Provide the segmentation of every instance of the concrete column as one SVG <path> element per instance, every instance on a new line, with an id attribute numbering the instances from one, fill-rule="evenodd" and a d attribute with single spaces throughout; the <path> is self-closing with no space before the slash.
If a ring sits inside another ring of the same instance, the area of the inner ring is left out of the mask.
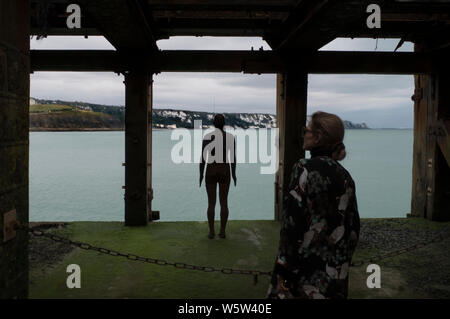
<path id="1" fill-rule="evenodd" d="M 307 83 L 308 75 L 304 73 L 277 74 L 277 117 L 279 132 L 279 168 L 276 175 L 275 190 L 275 220 L 280 220 L 282 215 L 283 207 L 283 198 L 287 195 L 286 190 L 288 186 L 292 167 L 296 161 L 305 156 L 305 153 L 302 147 L 304 141 L 300 135 L 302 125 L 306 125 L 307 107 Z"/>
<path id="2" fill-rule="evenodd" d="M 30 3 L 26 0 L 20 1 L 0 0 L 0 235 L 0 299 L 9 298 L 26 298 L 28 294 L 28 232 L 22 229 L 15 231 L 7 231 L 5 227 L 11 228 L 15 219 L 22 224 L 27 224 L 29 219 L 28 175 L 29 159 L 29 39 Z"/>
<path id="3" fill-rule="evenodd" d="M 148 220 L 151 219 L 151 201 L 153 197 L 151 185 L 152 133 L 152 74 L 146 71 L 143 67 L 141 70 L 135 69 L 125 75 L 126 97 L 125 122 L 125 225 L 130 226 L 138 226 L 147 225 Z"/>

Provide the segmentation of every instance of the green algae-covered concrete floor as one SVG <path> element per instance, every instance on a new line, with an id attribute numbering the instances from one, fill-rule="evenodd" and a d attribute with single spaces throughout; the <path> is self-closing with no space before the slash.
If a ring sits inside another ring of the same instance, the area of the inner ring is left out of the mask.
<path id="1" fill-rule="evenodd" d="M 180 298 L 185 299 L 208 298 L 220 298 L 245 299 L 264 298 L 269 284 L 269 276 L 259 276 L 257 284 L 253 284 L 253 276 L 181 269 L 170 266 L 164 266 L 129 260 L 125 258 L 106 255 L 98 252 L 74 248 L 49 267 L 43 264 L 30 267 L 29 298 Z M 232 220 L 228 222 L 226 239 L 207 239 L 208 226 L 206 222 L 154 222 L 145 227 L 125 227 L 122 222 L 70 222 L 66 227 L 47 231 L 73 240 L 140 256 L 162 259 L 168 261 L 220 268 L 227 268 L 271 271 L 274 263 L 279 237 L 279 221 L 240 221 Z M 449 247 L 450 239 L 414 251 L 376 263 L 381 266 L 381 289 L 368 289 L 366 283 L 368 275 L 366 271 L 367 264 L 360 267 L 352 267 L 350 271 L 349 298 L 450 298 L 450 290 L 448 274 L 450 263 Z M 402 227 L 411 229 L 422 228 L 434 231 L 449 227 L 450 223 L 437 223 L 418 218 L 402 218 Z M 66 281 L 69 274 L 65 271 L 69 264 L 78 264 L 81 269 L 81 288 L 67 289 Z M 387 251 L 373 247 L 356 249 L 353 261 L 366 258 Z M 430 279 L 430 274 L 426 271 L 437 272 L 428 266 L 439 263 L 444 272 L 440 277 Z M 362 221 L 374 229 L 386 221 L 383 219 L 368 219 Z M 54 244 L 50 239 L 35 237 L 31 240 L 47 241 L 48 246 Z M 421 289 L 428 285 L 434 289 Z M 394 232 L 392 240 L 396 240 Z"/>

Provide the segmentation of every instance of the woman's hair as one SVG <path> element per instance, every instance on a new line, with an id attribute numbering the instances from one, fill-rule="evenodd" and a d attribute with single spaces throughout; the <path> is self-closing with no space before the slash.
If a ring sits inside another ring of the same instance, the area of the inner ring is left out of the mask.
<path id="1" fill-rule="evenodd" d="M 225 118 L 223 114 L 216 114 L 214 118 L 213 123 L 216 128 L 223 129 L 223 128 L 225 124 Z"/>
<path id="2" fill-rule="evenodd" d="M 312 114 L 311 121 L 311 128 L 313 132 L 317 132 L 321 133 L 320 141 L 318 146 L 327 150 L 332 153 L 332 158 L 336 160 L 340 161 L 344 159 L 346 155 L 345 145 L 343 143 L 344 136 L 345 130 L 344 125 L 342 121 L 337 115 L 329 113 L 319 111 Z"/>

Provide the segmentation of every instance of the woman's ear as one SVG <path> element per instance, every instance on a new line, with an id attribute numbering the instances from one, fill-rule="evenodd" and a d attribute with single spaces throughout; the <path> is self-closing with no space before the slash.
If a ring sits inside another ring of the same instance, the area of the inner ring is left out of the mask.
<path id="1" fill-rule="evenodd" d="M 315 133 L 314 132 L 313 138 L 314 144 L 317 146 L 319 146 L 321 142 L 321 133 L 319 132 Z"/>

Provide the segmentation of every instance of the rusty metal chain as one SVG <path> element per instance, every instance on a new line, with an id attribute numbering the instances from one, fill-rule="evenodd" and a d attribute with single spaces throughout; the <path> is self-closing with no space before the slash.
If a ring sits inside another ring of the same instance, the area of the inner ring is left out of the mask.
<path id="1" fill-rule="evenodd" d="M 247 270 L 227 268 L 218 268 L 210 266 L 201 266 L 178 262 L 171 262 L 161 259 L 143 257 L 133 254 L 119 252 L 111 249 L 99 247 L 89 244 L 75 241 L 53 234 L 37 230 L 30 229 L 29 232 L 35 236 L 48 238 L 54 241 L 72 245 L 85 250 L 92 250 L 101 253 L 113 256 L 125 257 L 126 258 L 133 261 L 139 261 L 164 266 L 172 266 L 179 269 L 184 269 L 208 272 L 219 272 L 223 274 L 232 274 L 253 275 L 254 285 L 256 285 L 258 280 L 258 276 L 264 275 L 271 276 L 272 272 L 256 270 Z"/>
<path id="2" fill-rule="evenodd" d="M 208 272 L 219 272 L 223 274 L 232 274 L 253 275 L 254 281 L 254 285 L 256 285 L 258 280 L 258 276 L 263 275 L 272 276 L 272 271 L 248 270 L 225 268 L 218 268 L 210 266 L 204 266 L 194 265 L 178 262 L 171 262 L 161 259 L 143 257 L 133 254 L 119 252 L 111 249 L 99 247 L 89 244 L 75 241 L 53 234 L 37 230 L 35 230 L 24 225 L 21 225 L 16 228 L 26 228 L 32 235 L 40 237 L 46 237 L 56 242 L 59 242 L 78 247 L 85 250 L 92 250 L 97 252 L 114 256 L 124 257 L 133 261 L 139 261 L 164 266 L 172 266 L 179 269 L 184 269 Z M 370 263 L 374 263 L 383 259 L 400 255 L 434 243 L 440 242 L 450 237 L 450 233 L 445 236 L 443 234 L 450 231 L 450 227 L 445 229 L 428 241 L 420 242 L 410 246 L 389 252 L 385 254 L 373 256 L 367 259 L 351 262 L 350 266 L 357 267 Z"/>

